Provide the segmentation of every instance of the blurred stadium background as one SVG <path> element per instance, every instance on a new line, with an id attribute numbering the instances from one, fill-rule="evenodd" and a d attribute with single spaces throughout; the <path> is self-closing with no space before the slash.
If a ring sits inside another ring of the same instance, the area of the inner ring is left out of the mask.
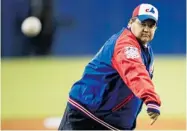
<path id="1" fill-rule="evenodd" d="M 30 129 L 34 130 L 47 129 L 57 129 L 59 123 L 65 108 L 69 90 L 74 82 L 79 79 L 86 64 L 109 37 L 120 30 L 124 26 L 126 26 L 134 8 L 141 2 L 133 0 L 127 2 L 123 0 L 110 0 L 106 1 L 92 0 L 81 0 L 77 1 L 73 0 L 46 0 L 49 4 L 45 6 L 47 10 L 52 9 L 47 14 L 48 17 L 43 22 L 50 21 L 47 27 L 52 27 L 50 36 L 52 40 L 47 41 L 36 38 L 29 38 L 23 35 L 21 31 L 21 24 L 24 19 L 33 14 L 33 9 L 30 5 L 31 0 L 2 0 L 2 34 L 1 53 L 2 57 L 1 62 L 1 84 L 1 129 L 11 130 Z M 157 122 L 153 126 L 149 126 L 149 119 L 144 108 L 138 119 L 137 129 L 147 130 L 155 130 L 159 129 L 166 130 L 186 130 L 186 37 L 186 19 L 185 0 L 159 1 L 154 1 L 146 0 L 143 2 L 155 5 L 158 9 L 160 14 L 159 17 L 158 29 L 152 44 L 155 54 L 155 72 L 153 80 L 160 95 L 162 100 L 161 115 Z M 37 47 L 39 42 L 43 46 Z M 37 0 L 45 3 L 45 0 Z M 46 39 L 48 34 L 44 33 Z M 38 54 L 39 47 L 41 49 Z M 41 50 L 46 48 L 49 50 Z"/>

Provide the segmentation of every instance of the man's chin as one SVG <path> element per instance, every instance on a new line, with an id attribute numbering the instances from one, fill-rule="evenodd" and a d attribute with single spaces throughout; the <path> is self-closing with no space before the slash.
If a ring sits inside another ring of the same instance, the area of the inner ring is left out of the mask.
<path id="1" fill-rule="evenodd" d="M 137 40 L 139 41 L 139 42 L 144 45 L 151 41 L 149 38 L 142 38 Z"/>
<path id="2" fill-rule="evenodd" d="M 142 44 L 143 43 L 146 43 L 150 42 L 150 39 L 146 38 L 145 38 L 141 39 Z"/>

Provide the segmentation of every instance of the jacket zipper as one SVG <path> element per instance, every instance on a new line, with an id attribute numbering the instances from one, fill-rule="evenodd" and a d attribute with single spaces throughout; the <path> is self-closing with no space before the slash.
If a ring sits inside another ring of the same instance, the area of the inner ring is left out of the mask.
<path id="1" fill-rule="evenodd" d="M 123 100 L 122 102 L 115 106 L 112 110 L 112 112 L 114 112 L 118 110 L 128 103 L 133 97 L 135 95 L 132 94 L 130 95 Z"/>

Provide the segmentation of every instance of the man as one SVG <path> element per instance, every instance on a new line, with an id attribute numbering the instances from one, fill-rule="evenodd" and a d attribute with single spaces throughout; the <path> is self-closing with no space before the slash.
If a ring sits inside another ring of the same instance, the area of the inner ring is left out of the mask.
<path id="1" fill-rule="evenodd" d="M 155 88 L 151 80 L 153 76 L 153 53 L 149 43 L 153 39 L 158 19 L 158 11 L 153 5 L 147 4 L 142 4 L 134 9 L 132 17 L 129 22 L 127 29 L 123 28 L 120 32 L 112 36 L 103 46 L 100 50 L 85 68 L 82 78 L 73 85 L 69 95 L 68 103 L 63 118 L 59 127 L 59 130 L 108 130 L 106 129 L 115 130 L 133 130 L 136 126 L 136 119 L 141 110 L 143 102 L 147 107 L 147 112 L 151 119 L 151 124 L 154 123 L 160 114 L 159 108 L 161 104 L 160 99 L 154 88 Z"/>
<path id="2" fill-rule="evenodd" d="M 38 17 L 41 21 L 42 25 L 42 29 L 39 35 L 36 36 L 31 39 L 31 45 L 33 49 L 34 52 L 33 53 L 37 56 L 42 56 L 49 55 L 51 52 L 51 48 L 53 41 L 53 36 L 55 29 L 55 27 L 53 23 L 53 1 L 51 0 L 30 0 L 31 10 L 31 15 L 34 16 Z"/>
<path id="3" fill-rule="evenodd" d="M 53 21 L 53 5 L 52 0 L 26 0 L 29 1 L 29 13 L 27 17 L 25 19 L 29 18 L 30 17 L 36 17 L 41 21 L 42 29 L 40 33 L 38 35 L 31 37 L 26 36 L 25 39 L 27 39 L 26 43 L 25 41 L 22 47 L 22 55 L 25 56 L 33 55 L 38 56 L 42 56 L 49 55 L 51 52 L 51 48 L 53 41 L 53 36 L 55 29 L 55 27 L 52 21 Z"/>

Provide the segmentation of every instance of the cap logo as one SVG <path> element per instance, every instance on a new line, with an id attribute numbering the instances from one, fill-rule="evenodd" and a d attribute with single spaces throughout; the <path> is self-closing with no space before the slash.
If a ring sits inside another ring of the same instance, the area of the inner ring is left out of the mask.
<path id="1" fill-rule="evenodd" d="M 146 12 L 150 12 L 154 14 L 155 12 L 153 6 L 151 9 L 147 9 L 145 10 Z"/>

